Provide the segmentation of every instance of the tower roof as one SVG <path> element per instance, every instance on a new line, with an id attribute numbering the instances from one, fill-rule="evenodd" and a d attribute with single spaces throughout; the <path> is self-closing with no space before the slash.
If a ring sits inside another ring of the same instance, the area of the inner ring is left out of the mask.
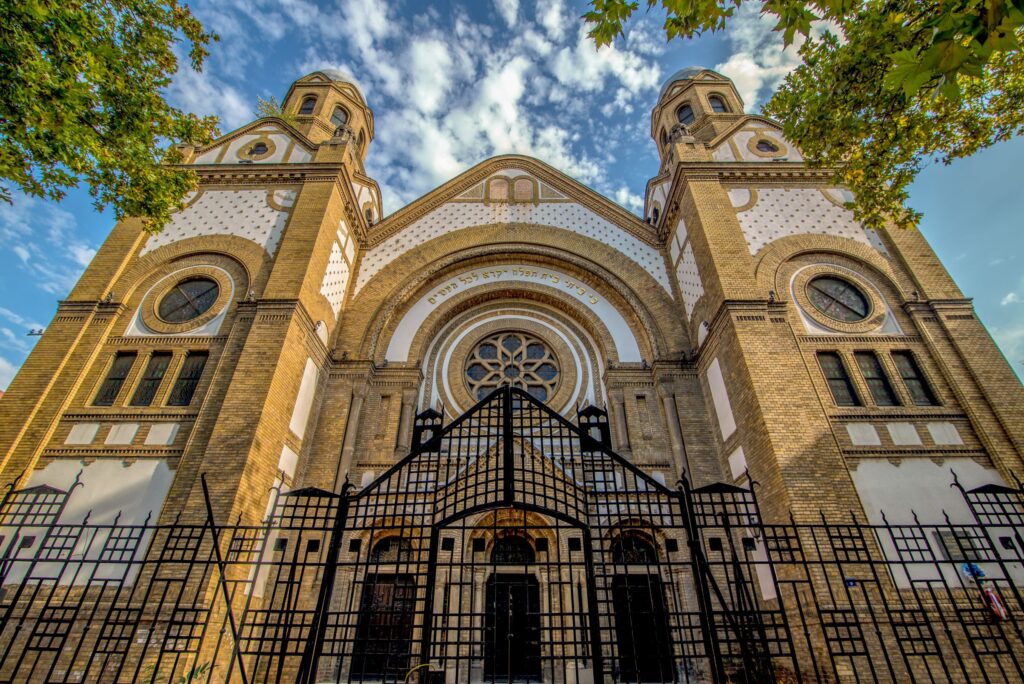
<path id="1" fill-rule="evenodd" d="M 727 78 L 713 70 L 700 66 L 694 66 L 681 69 L 672 74 L 664 83 L 659 95 L 659 100 L 664 97 L 666 93 L 673 84 L 679 81 L 684 81 L 691 80 L 703 72 L 709 72 L 718 76 L 723 79 Z"/>

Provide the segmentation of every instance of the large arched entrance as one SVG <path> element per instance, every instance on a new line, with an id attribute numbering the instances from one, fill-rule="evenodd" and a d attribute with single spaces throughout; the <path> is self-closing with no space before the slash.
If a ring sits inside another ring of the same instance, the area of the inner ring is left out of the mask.
<path id="1" fill-rule="evenodd" d="M 315 657 L 317 681 L 398 681 L 419 664 L 448 684 L 483 682 L 545 682 L 571 684 L 608 681 L 675 682 L 679 672 L 700 670 L 692 628 L 699 620 L 683 516 L 677 495 L 607 449 L 607 416 L 593 408 L 580 414 L 576 426 L 546 407 L 527 390 L 501 386 L 450 425 L 442 426 L 440 414 L 426 414 L 419 420 L 414 452 L 359 492 L 347 496 L 334 573 L 326 578 L 324 599 L 328 604 L 322 647 Z"/>

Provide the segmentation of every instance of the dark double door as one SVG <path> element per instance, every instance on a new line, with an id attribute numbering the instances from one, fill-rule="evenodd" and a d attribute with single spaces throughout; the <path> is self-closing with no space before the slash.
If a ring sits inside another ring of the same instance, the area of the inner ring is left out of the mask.
<path id="1" fill-rule="evenodd" d="M 494 573 L 487 581 L 484 633 L 484 674 L 487 681 L 536 681 L 541 679 L 541 656 L 540 591 L 537 578 L 531 574 Z"/>

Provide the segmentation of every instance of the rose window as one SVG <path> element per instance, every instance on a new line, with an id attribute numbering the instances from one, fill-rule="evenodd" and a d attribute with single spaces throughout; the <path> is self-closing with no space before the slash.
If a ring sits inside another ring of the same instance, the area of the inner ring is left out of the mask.
<path id="1" fill-rule="evenodd" d="M 465 372 L 467 384 L 473 396 L 479 400 L 497 387 L 507 385 L 523 389 L 540 401 L 547 401 L 554 393 L 560 377 L 557 359 L 544 342 L 530 334 L 515 332 L 504 332 L 481 340 L 467 359 Z"/>

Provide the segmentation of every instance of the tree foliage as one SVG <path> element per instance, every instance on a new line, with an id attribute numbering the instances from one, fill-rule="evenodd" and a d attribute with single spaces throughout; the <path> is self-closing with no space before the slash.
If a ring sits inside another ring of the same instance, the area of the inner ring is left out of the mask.
<path id="1" fill-rule="evenodd" d="M 151 230 L 160 230 L 196 183 L 195 174 L 171 165 L 181 158 L 174 144 L 207 142 L 216 132 L 216 118 L 191 115 L 169 106 L 163 94 L 178 66 L 177 50 L 186 42 L 190 67 L 199 71 L 207 54 L 206 47 L 216 37 L 206 32 L 187 7 L 174 0 L 20 0 L 2 3 L 0 10 L 0 180 L 0 199 L 11 202 L 13 185 L 30 195 L 59 199 L 84 180 L 98 209 L 111 205 L 117 218 L 140 216 Z"/>
<path id="2" fill-rule="evenodd" d="M 257 103 L 255 111 L 256 118 L 274 117 L 294 126 L 297 121 L 293 114 L 285 111 L 283 104 L 279 99 L 272 95 L 266 98 L 257 95 Z"/>
<path id="3" fill-rule="evenodd" d="M 905 206 L 907 188 L 925 163 L 935 158 L 947 163 L 1024 132 L 1024 69 L 1020 49 L 1024 34 L 1024 0 L 761 0 L 762 12 L 773 17 L 786 45 L 799 39 L 802 61 L 764 108 L 766 114 L 782 121 L 786 137 L 800 146 L 810 163 L 835 169 L 838 182 L 848 185 L 857 195 L 853 208 L 860 220 L 872 227 L 891 221 L 900 226 L 916 225 L 920 215 Z M 743 0 L 648 0 L 648 7 L 660 4 L 667 13 L 664 29 L 668 38 L 691 37 L 723 28 Z M 592 0 L 593 10 L 583 16 L 592 25 L 590 35 L 599 46 L 612 42 L 639 4 L 631 0 Z"/>

